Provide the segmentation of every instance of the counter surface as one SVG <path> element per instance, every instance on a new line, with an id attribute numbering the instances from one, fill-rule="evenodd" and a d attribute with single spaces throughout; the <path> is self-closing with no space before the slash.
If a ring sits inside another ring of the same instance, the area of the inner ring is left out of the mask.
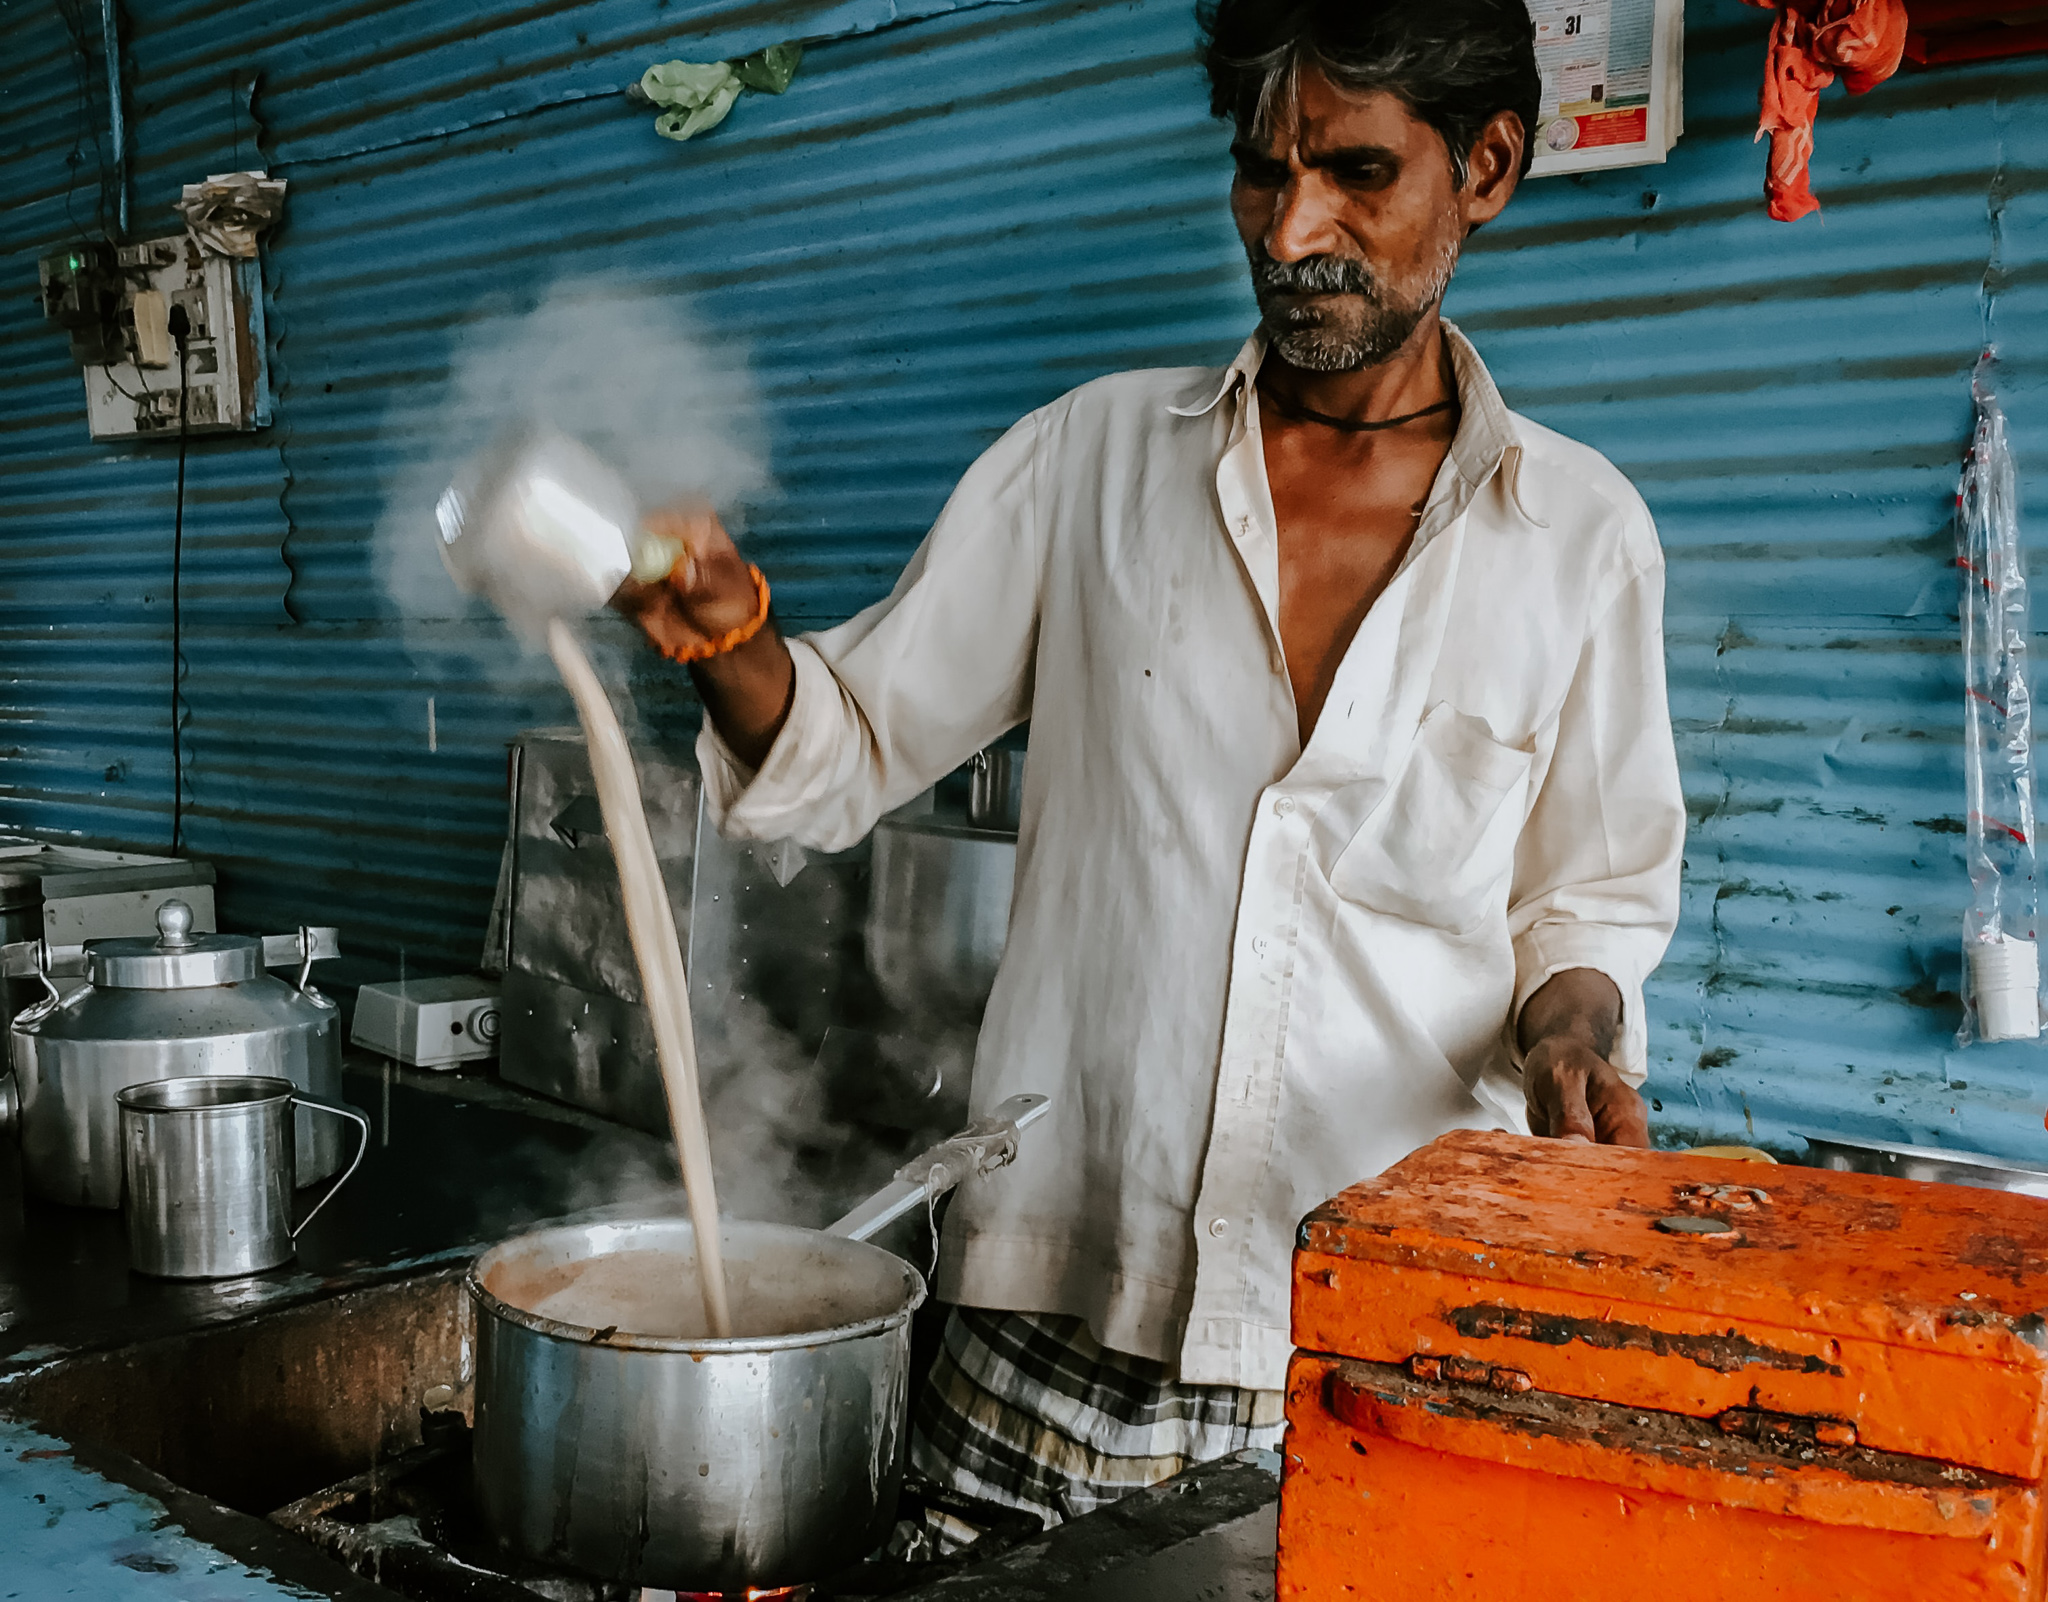
<path id="1" fill-rule="evenodd" d="M 351 1059 L 345 1094 L 373 1120 L 364 1167 L 303 1234 L 296 1264 L 239 1281 L 159 1282 L 129 1273 L 121 1215 L 64 1208 L 23 1198 L 13 1140 L 0 1138 L 0 1554 L 0 1600 L 75 1597 L 111 1602 L 256 1602 L 319 1596 L 342 1602 L 387 1602 L 395 1594 L 356 1576 L 291 1534 L 167 1481 L 131 1458 L 6 1417 L 10 1392 L 61 1361 L 170 1339 L 456 1266 L 486 1245 L 539 1221 L 605 1207 L 680 1204 L 668 1143 L 503 1086 L 483 1075 L 435 1075 Z M 1018 1602 L 1100 1596 L 1124 1602 L 1270 1602 L 1277 1458 L 1249 1453 L 1241 1462 L 1208 1467 L 905 1594 L 901 1602 Z"/>
<path id="2" fill-rule="evenodd" d="M 59 1206 L 23 1196 L 16 1141 L 0 1136 L 0 1410 L 6 1410 L 8 1386 L 61 1359 L 171 1337 L 461 1262 L 485 1245 L 536 1221 L 601 1206 L 671 1200 L 676 1184 L 668 1145 L 654 1137 L 513 1091 L 482 1075 L 433 1075 L 351 1058 L 345 1096 L 372 1117 L 372 1140 L 360 1171 L 301 1235 L 297 1263 L 269 1274 L 227 1281 L 169 1283 L 129 1273 L 121 1215 Z M 390 1596 L 263 1521 L 182 1490 L 122 1456 L 68 1443 L 0 1416 L 0 1600 L 72 1596 L 123 1602 L 228 1602 L 287 1597 L 385 1598 Z"/>
<path id="3" fill-rule="evenodd" d="M 609 1204 L 664 1200 L 676 1194 L 675 1169 L 665 1141 L 499 1085 L 488 1077 L 432 1074 L 351 1058 L 344 1094 L 372 1119 L 371 1145 L 359 1172 L 300 1236 L 297 1263 L 268 1274 L 226 1281 L 162 1282 L 129 1273 L 121 1214 L 53 1205 L 23 1195 L 15 1141 L 0 1138 L 0 1399 L 9 1376 L 54 1358 L 130 1344 L 280 1308 L 465 1257 L 533 1222 Z"/>

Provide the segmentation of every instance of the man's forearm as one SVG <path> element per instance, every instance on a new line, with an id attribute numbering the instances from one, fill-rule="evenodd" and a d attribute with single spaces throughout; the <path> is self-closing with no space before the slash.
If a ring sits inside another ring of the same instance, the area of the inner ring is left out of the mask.
<path id="1" fill-rule="evenodd" d="M 753 638 L 730 652 L 691 664 L 691 674 L 701 700 L 720 737 L 743 764 L 756 769 L 762 765 L 788 717 L 795 686 L 794 662 L 785 641 L 771 621 Z"/>

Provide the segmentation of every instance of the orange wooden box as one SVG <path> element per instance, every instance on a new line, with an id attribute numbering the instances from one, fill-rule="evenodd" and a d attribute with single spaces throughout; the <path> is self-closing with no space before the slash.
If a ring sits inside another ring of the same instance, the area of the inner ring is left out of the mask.
<path id="1" fill-rule="evenodd" d="M 1281 1602 L 1486 1598 L 1486 1602 L 1908 1602 L 2046 1599 L 2042 1484 L 2048 1427 L 2048 1201 L 1942 1185 L 1466 1132 L 1447 1136 L 1308 1216 L 1295 1257 L 1278 1589 Z"/>

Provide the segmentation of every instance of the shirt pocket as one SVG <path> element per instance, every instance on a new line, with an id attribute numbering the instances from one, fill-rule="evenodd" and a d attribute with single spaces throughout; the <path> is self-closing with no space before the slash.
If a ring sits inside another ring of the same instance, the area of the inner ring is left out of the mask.
<path id="1" fill-rule="evenodd" d="M 1496 741 L 1485 721 L 1441 702 L 1426 715 L 1400 776 L 1365 817 L 1330 866 L 1329 879 L 1339 897 L 1393 917 L 1463 935 L 1475 930 L 1492 912 L 1503 908 L 1522 824 L 1533 754 Z"/>

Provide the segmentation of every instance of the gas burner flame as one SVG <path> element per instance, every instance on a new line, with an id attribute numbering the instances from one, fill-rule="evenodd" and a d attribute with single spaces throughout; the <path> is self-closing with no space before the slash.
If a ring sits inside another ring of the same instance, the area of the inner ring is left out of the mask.
<path id="1" fill-rule="evenodd" d="M 673 1593 L 676 1602 L 805 1602 L 810 1590 L 809 1585 L 795 1585 L 778 1588 L 747 1588 L 743 1590 L 714 1592 L 680 1591 Z M 643 1602 L 650 1598 L 665 1598 L 669 1593 L 657 1592 L 643 1592 Z"/>

